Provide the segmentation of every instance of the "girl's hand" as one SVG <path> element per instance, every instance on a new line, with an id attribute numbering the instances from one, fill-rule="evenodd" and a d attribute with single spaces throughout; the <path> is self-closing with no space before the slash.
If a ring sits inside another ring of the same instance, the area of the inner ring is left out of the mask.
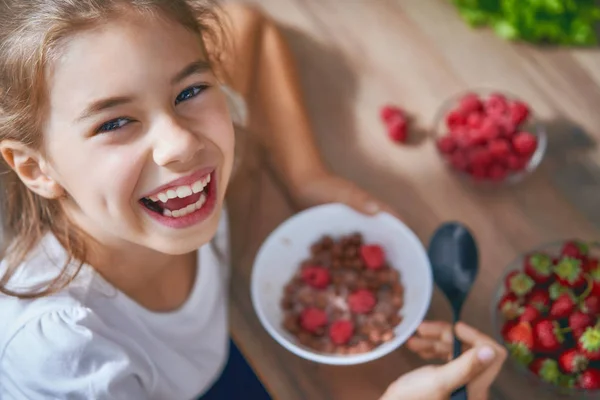
<path id="1" fill-rule="evenodd" d="M 442 400 L 448 400 L 453 391 L 466 384 L 469 398 L 475 400 L 487 400 L 489 396 L 489 389 L 499 372 L 507 356 L 506 350 L 492 339 L 464 323 L 458 323 L 455 328 L 457 336 L 465 346 L 464 352 L 460 357 L 441 366 L 427 366 L 411 372 L 401 377 L 390 386 L 381 400 L 415 400 L 419 399 Z M 424 322 L 418 329 L 417 334 L 407 342 L 407 347 L 425 359 L 437 359 L 449 360 L 452 356 L 452 350 L 453 338 L 451 325 L 443 322 Z"/>
<path id="2" fill-rule="evenodd" d="M 313 173 L 302 180 L 302 182 L 292 188 L 292 195 L 297 205 L 302 208 L 307 208 L 328 203 L 342 203 L 347 205 L 362 213 L 373 215 L 383 211 L 395 215 L 395 212 L 388 206 L 378 200 L 354 183 L 341 177 L 327 171 L 320 171 Z"/>

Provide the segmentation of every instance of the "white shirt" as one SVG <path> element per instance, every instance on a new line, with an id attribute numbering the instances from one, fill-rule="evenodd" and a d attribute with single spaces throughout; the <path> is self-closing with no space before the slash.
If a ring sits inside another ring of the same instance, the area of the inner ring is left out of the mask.
<path id="1" fill-rule="evenodd" d="M 228 356 L 227 302 L 228 260 L 222 260 L 208 243 L 198 250 L 198 269 L 194 286 L 189 298 L 178 311 L 166 313 L 155 313 L 143 308 L 104 280 L 89 266 L 85 266 L 73 283 L 57 294 L 33 300 L 26 300 L 0 295 L 0 400 L 17 399 L 160 399 L 189 400 L 203 394 L 219 376 Z M 48 235 L 30 255 L 28 260 L 11 281 L 11 289 L 46 283 L 63 266 L 66 253 L 54 236 Z M 226 258 L 229 251 L 227 221 L 225 216 L 221 221 L 215 243 Z"/>

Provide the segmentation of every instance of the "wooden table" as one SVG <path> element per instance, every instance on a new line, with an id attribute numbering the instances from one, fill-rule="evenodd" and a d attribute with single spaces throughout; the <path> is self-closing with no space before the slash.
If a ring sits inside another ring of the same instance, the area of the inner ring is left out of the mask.
<path id="1" fill-rule="evenodd" d="M 247 0 L 259 6 L 283 24 L 300 67 L 306 100 L 321 150 L 334 171 L 357 182 L 394 207 L 424 243 L 440 223 L 447 220 L 461 220 L 474 230 L 481 249 L 482 271 L 464 313 L 465 321 L 491 334 L 489 306 L 494 287 L 505 265 L 521 252 L 541 243 L 567 237 L 596 238 L 600 221 L 599 171 L 595 160 L 598 155 L 594 140 L 600 136 L 600 56 L 597 50 L 545 49 L 504 42 L 488 31 L 471 31 L 459 18 L 448 0 Z M 229 203 L 233 227 L 234 267 L 231 310 L 232 335 L 274 398 L 282 400 L 319 399 L 375 400 L 392 380 L 423 363 L 403 349 L 377 361 L 356 367 L 333 367 L 314 364 L 299 358 L 279 346 L 260 325 L 250 301 L 249 282 L 253 258 L 264 237 L 293 212 L 280 188 L 258 164 L 250 161 L 231 188 Z M 530 102 L 538 115 L 549 123 L 551 147 L 539 171 L 523 184 L 491 192 L 465 186 L 444 168 L 431 141 L 418 132 L 409 145 L 391 147 L 378 116 L 380 106 L 389 101 L 400 104 L 414 116 L 420 132 L 429 129 L 435 112 L 443 99 L 459 91 L 480 85 L 512 91 Z M 553 398 L 533 391 L 506 367 L 495 387 L 499 399 Z M 428 318 L 448 320 L 451 310 L 439 293 L 435 293 Z M 253 201 L 235 201 L 239 192 L 251 192 Z"/>

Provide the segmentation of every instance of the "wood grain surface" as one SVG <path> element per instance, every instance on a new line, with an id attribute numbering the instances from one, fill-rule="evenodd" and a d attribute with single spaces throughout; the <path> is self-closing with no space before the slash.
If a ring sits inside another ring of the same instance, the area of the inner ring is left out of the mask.
<path id="1" fill-rule="evenodd" d="M 570 49 L 542 48 L 505 42 L 486 30 L 473 31 L 465 25 L 447 0 L 240 0 L 260 7 L 282 25 L 299 65 L 304 94 L 320 149 L 331 168 L 342 176 L 352 179 L 394 207 L 425 244 L 439 223 L 449 220 L 461 220 L 473 230 L 480 246 L 482 269 L 464 313 L 464 321 L 491 334 L 490 300 L 504 267 L 520 253 L 542 243 L 569 237 L 596 238 L 600 224 L 600 174 L 596 142 L 600 137 L 600 53 L 595 49 Z M 401 374 L 423 364 L 404 348 L 375 362 L 353 367 L 326 367 L 300 359 L 279 346 L 260 325 L 250 301 L 249 282 L 253 259 L 263 239 L 280 223 L 294 212 L 281 188 L 256 157 L 249 157 L 230 189 L 228 202 L 231 214 L 234 256 L 231 311 L 232 336 L 276 400 L 322 399 L 376 400 L 389 383 Z M 459 91 L 483 86 L 509 91 L 527 100 L 548 128 L 550 139 L 548 152 L 539 170 L 522 184 L 495 190 L 483 190 L 464 184 L 444 168 L 428 135 L 436 111 L 444 100 Z M 415 122 L 410 144 L 392 147 L 378 118 L 380 107 L 387 102 L 395 102 L 410 112 Z M 495 397 L 510 400 L 555 398 L 535 390 L 507 367 L 494 386 Z M 427 318 L 449 320 L 451 310 L 441 295 L 436 292 Z"/>

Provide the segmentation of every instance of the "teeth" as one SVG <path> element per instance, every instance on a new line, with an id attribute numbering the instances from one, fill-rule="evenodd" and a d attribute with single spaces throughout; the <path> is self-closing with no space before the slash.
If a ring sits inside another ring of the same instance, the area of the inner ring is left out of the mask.
<path id="1" fill-rule="evenodd" d="M 203 191 L 206 186 L 210 183 L 210 175 L 208 175 L 202 179 L 197 181 L 190 185 L 184 185 L 161 192 L 155 195 L 149 197 L 149 199 L 155 202 L 160 201 L 164 203 L 170 199 L 177 198 L 185 198 L 193 194 Z"/>
<path id="2" fill-rule="evenodd" d="M 179 218 L 187 215 L 195 211 L 200 209 L 205 204 L 206 200 L 206 195 L 202 194 L 197 202 L 189 205 L 181 209 L 172 211 L 167 209 L 163 210 L 163 215 L 168 217 Z"/>

